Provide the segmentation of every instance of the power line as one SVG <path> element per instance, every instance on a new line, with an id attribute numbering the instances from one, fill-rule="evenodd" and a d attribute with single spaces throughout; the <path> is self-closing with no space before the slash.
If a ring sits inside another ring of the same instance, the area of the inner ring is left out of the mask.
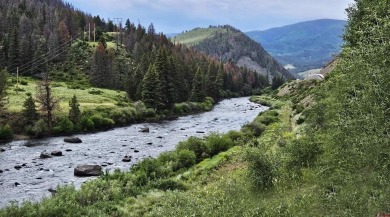
<path id="1" fill-rule="evenodd" d="M 50 57 L 49 60 L 51 60 L 58 56 L 66 51 L 66 50 L 61 51 L 61 49 L 62 49 L 72 44 L 73 39 L 71 37 L 70 39 L 66 41 L 62 44 L 53 49 L 49 50 L 47 53 L 43 54 L 36 59 L 30 61 L 19 66 L 19 70 L 22 71 L 28 68 L 32 69 L 34 65 L 41 65 L 39 63 L 39 61 L 43 60 L 45 63 L 45 58 L 50 55 L 55 55 L 55 57 Z M 77 37 L 81 34 L 79 34 L 75 37 Z M 57 52 L 61 52 L 59 53 L 57 55 Z M 31 64 L 31 68 L 30 66 Z"/>

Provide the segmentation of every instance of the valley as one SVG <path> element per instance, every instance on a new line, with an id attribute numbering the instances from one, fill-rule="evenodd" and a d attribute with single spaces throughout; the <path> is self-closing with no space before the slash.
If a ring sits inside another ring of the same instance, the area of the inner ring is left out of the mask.
<path id="1" fill-rule="evenodd" d="M 3 196 L 0 200 L 0 216 L 242 216 L 387 216 L 390 211 L 390 120 L 389 37 L 384 37 L 390 31 L 389 4 L 384 0 L 344 2 L 347 20 L 323 19 L 316 13 L 339 11 L 341 3 L 321 0 L 297 6 L 287 1 L 283 4 L 254 4 L 245 1 L 231 6 L 224 1 L 171 4 L 169 8 L 165 3 L 144 1 L 125 6 L 112 4 L 103 11 L 114 8 L 118 15 L 123 7 L 131 11 L 132 7 L 172 26 L 195 20 L 197 24 L 189 23 L 192 28 L 170 38 L 157 31 L 153 23 L 144 28 L 140 20 L 120 22 L 84 12 L 61 0 L 0 0 L 0 190 Z M 251 38 L 237 28 L 245 26 L 217 25 L 213 21 L 221 19 L 237 23 L 247 17 L 260 23 L 280 18 L 264 12 L 269 11 L 292 20 L 300 16 L 310 16 L 308 8 L 317 8 L 314 20 L 259 32 L 252 32 Z M 98 169 L 90 173 L 94 178 L 78 177 L 80 168 Z M 316 75 L 317 79 L 296 79 L 295 72 L 304 72 L 301 76 Z M 82 141 L 76 144 L 64 143 L 71 140 L 68 136 L 78 136 Z M 205 20 L 214 24 L 204 28 L 199 27 Z M 88 7 L 105 5 L 104 0 Z M 265 15 L 259 20 L 257 14 Z"/>

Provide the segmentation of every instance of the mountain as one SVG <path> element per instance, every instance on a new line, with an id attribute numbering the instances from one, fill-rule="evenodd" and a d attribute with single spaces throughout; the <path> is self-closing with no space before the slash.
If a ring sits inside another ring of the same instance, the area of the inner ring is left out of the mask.
<path id="1" fill-rule="evenodd" d="M 263 75 L 270 75 L 270 77 L 281 76 L 288 79 L 294 79 L 294 76 L 290 73 L 272 57 L 268 54 L 260 44 L 251 39 L 242 32 L 229 25 L 223 26 L 211 26 L 208 28 L 196 28 L 178 35 L 170 39 L 174 42 L 176 42 L 190 46 L 194 49 L 204 53 L 212 57 L 222 60 L 223 62 L 227 62 L 231 61 L 241 67 L 245 67 L 249 69 L 254 70 Z"/>
<path id="2" fill-rule="evenodd" d="M 294 66 L 290 71 L 295 72 L 305 71 L 311 69 L 320 68 L 332 59 L 334 55 L 339 53 L 343 42 L 341 37 L 343 34 L 346 21 L 342 20 L 324 19 L 307 21 L 281 27 L 268 29 L 263 31 L 257 31 L 245 32 L 248 36 L 259 43 L 275 58 L 284 65 L 290 64 Z"/>

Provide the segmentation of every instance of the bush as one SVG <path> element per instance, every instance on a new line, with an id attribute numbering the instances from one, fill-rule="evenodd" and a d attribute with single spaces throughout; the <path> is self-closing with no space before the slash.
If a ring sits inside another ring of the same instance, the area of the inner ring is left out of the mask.
<path id="1" fill-rule="evenodd" d="M 201 139 L 196 137 L 190 137 L 187 141 L 179 142 L 178 146 L 177 144 L 177 149 L 178 151 L 183 150 L 189 150 L 194 152 L 196 157 L 197 162 L 203 161 L 202 160 L 206 157 L 208 157 L 210 153 L 210 149 L 208 145 Z"/>
<path id="2" fill-rule="evenodd" d="M 265 155 L 261 149 L 252 149 L 247 153 L 246 158 L 247 163 L 248 162 L 249 166 L 248 171 L 249 169 L 249 176 L 253 183 L 256 187 L 262 190 L 264 190 L 272 188 L 275 175 L 274 167 L 272 161 Z"/>
<path id="3" fill-rule="evenodd" d="M 243 127 L 243 131 L 245 132 L 249 132 L 251 136 L 257 137 L 261 136 L 261 134 L 265 131 L 265 127 L 266 128 L 264 124 L 254 121 L 254 122 L 247 124 Z"/>
<path id="4" fill-rule="evenodd" d="M 205 111 L 210 111 L 212 109 L 214 102 L 213 98 L 209 97 L 206 97 L 203 103 L 202 104 L 203 107 Z"/>
<path id="5" fill-rule="evenodd" d="M 183 168 L 189 168 L 194 165 L 196 164 L 196 156 L 194 152 L 189 150 L 179 150 L 177 156 L 178 156 L 178 160 L 176 170 L 179 170 Z"/>
<path id="6" fill-rule="evenodd" d="M 111 128 L 115 123 L 112 119 L 108 118 L 104 118 L 100 115 L 94 115 L 90 117 L 90 118 L 94 124 L 94 127 L 97 129 Z"/>
<path id="7" fill-rule="evenodd" d="M 89 94 L 96 95 L 100 95 L 104 93 L 103 91 L 99 90 L 91 89 L 93 90 L 88 91 Z"/>
<path id="8" fill-rule="evenodd" d="M 54 133 L 71 133 L 73 131 L 74 127 L 73 123 L 66 117 L 62 117 L 58 123 L 58 125 L 53 128 Z"/>
<path id="9" fill-rule="evenodd" d="M 288 165 L 291 168 L 295 168 L 308 167 L 312 166 L 315 162 L 317 158 L 322 152 L 322 151 L 319 144 L 307 138 L 302 137 L 302 138 L 294 140 L 290 146 L 289 147 L 288 151 L 290 154 L 290 159 Z"/>
<path id="10" fill-rule="evenodd" d="M 226 151 L 230 148 L 234 146 L 234 144 L 232 140 L 226 135 L 222 136 L 218 134 L 212 134 L 206 138 L 206 141 L 210 149 L 210 155 L 213 156 L 221 152 Z"/>
<path id="11" fill-rule="evenodd" d="M 234 140 L 234 142 L 239 140 L 244 136 L 242 132 L 233 130 L 232 130 L 228 132 L 227 135 L 233 142 Z"/>
<path id="12" fill-rule="evenodd" d="M 255 121 L 258 122 L 259 122 L 265 125 L 269 125 L 278 121 L 279 120 L 278 117 L 271 115 L 268 114 L 268 112 L 264 113 L 261 116 L 257 117 Z"/>
<path id="13" fill-rule="evenodd" d="M 94 123 L 89 117 L 85 116 L 83 116 L 80 121 L 80 127 L 82 131 L 89 131 L 94 129 Z"/>
<path id="14" fill-rule="evenodd" d="M 41 119 L 37 121 L 34 126 L 33 125 L 32 131 L 35 135 L 35 137 L 40 137 L 44 135 L 48 130 L 48 128 L 46 122 L 42 119 Z"/>
<path id="15" fill-rule="evenodd" d="M 5 140 L 14 138 L 13 137 L 13 132 L 11 127 L 9 127 L 11 126 L 7 124 L 3 126 L 0 126 L 0 140 Z"/>
<path id="16" fill-rule="evenodd" d="M 156 112 L 155 110 L 151 108 L 147 108 L 143 113 L 143 116 L 149 118 L 155 117 Z"/>
<path id="17" fill-rule="evenodd" d="M 161 179 L 153 183 L 152 187 L 165 191 L 170 190 L 187 190 L 187 187 L 181 182 L 177 180 L 169 179 Z"/>

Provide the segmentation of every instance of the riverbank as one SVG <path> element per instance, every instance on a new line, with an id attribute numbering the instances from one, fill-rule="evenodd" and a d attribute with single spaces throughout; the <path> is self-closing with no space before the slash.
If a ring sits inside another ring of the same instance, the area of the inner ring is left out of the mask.
<path id="1" fill-rule="evenodd" d="M 54 188 L 58 185 L 72 184 L 77 187 L 90 178 L 79 178 L 73 176 L 73 169 L 78 164 L 93 164 L 104 165 L 104 170 L 113 171 L 117 169 L 127 170 L 134 164 L 145 158 L 152 157 L 157 157 L 160 153 L 174 149 L 179 142 L 187 139 L 192 136 L 199 136 L 208 135 L 213 132 L 225 133 L 231 130 L 239 130 L 241 126 L 255 118 L 259 112 L 267 108 L 250 102 L 244 97 L 220 101 L 212 111 L 195 115 L 181 117 L 173 121 L 164 121 L 160 123 L 139 124 L 94 134 L 77 135 L 83 140 L 83 144 L 67 144 L 62 141 L 63 137 L 48 138 L 29 142 L 25 141 L 17 141 L 7 144 L 5 152 L 0 153 L 3 163 L 1 168 L 4 172 L 0 177 L 0 189 L 5 194 L 2 201 L 3 207 L 10 200 L 14 199 L 19 200 L 27 199 L 40 200 L 42 196 L 49 196 L 47 189 Z M 45 160 L 39 159 L 39 155 L 44 149 L 48 152 L 59 150 L 63 152 L 64 156 Z M 126 155 L 131 155 L 133 160 L 129 163 L 122 162 L 122 158 Z M 143 127 L 149 127 L 151 132 L 147 133 L 138 132 Z M 27 164 L 19 170 L 14 169 L 13 166 Z M 14 187 L 15 181 L 22 185 Z"/>

